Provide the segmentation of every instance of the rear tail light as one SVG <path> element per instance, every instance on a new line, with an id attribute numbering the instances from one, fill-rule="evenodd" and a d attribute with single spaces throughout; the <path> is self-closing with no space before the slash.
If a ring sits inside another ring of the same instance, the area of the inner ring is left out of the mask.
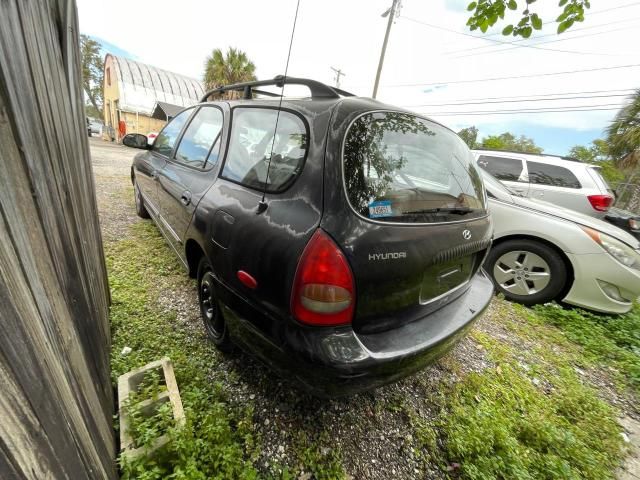
<path id="1" fill-rule="evenodd" d="M 598 211 L 607 211 L 612 204 L 614 200 L 612 196 L 608 195 L 591 195 L 587 197 L 593 208 Z"/>
<path id="2" fill-rule="evenodd" d="M 318 326 L 326 326 L 339 325 L 351 323 L 354 311 L 355 297 L 354 279 L 350 267 L 344 254 L 331 238 L 322 230 L 318 228 L 307 245 L 299 261 L 292 290 L 291 309 L 296 319 L 303 323 Z"/>

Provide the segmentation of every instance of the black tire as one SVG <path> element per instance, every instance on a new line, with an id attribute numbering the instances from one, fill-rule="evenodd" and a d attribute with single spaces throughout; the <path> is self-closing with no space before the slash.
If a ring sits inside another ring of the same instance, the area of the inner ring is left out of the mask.
<path id="1" fill-rule="evenodd" d="M 565 289 L 568 277 L 566 265 L 558 252 L 544 243 L 525 239 L 500 242 L 492 248 L 484 264 L 485 271 L 489 274 L 498 292 L 503 293 L 507 299 L 529 306 L 548 302 L 557 298 L 560 293 Z M 528 289 L 529 293 L 520 293 Z M 544 275 L 545 270 L 548 275 Z"/>
<path id="2" fill-rule="evenodd" d="M 149 220 L 150 216 L 144 204 L 144 201 L 138 185 L 134 179 L 134 195 L 136 211 L 137 215 L 141 218 Z"/>
<path id="3" fill-rule="evenodd" d="M 198 272 L 198 298 L 202 320 L 207 334 L 210 339 L 216 346 L 220 350 L 224 352 L 231 352 L 234 347 L 228 332 L 225 320 L 215 295 L 213 271 L 207 258 L 203 256 L 199 263 Z"/>

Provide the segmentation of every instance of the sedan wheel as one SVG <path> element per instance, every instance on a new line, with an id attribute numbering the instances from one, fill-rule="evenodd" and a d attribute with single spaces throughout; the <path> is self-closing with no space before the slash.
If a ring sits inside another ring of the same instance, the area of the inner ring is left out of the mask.
<path id="1" fill-rule="evenodd" d="M 215 277 L 212 269 L 206 257 L 203 257 L 200 262 L 198 270 L 198 297 L 202 319 L 207 334 L 220 351 L 228 352 L 233 350 L 233 344 L 229 335 L 224 317 L 215 294 Z"/>
<path id="2" fill-rule="evenodd" d="M 557 298 L 570 287 L 567 267 L 559 251 L 544 243 L 528 239 L 515 239 L 497 243 L 491 250 L 484 264 L 485 270 L 490 273 L 495 286 L 498 291 L 504 294 L 507 299 L 527 305 L 531 305 L 548 302 Z"/>
<path id="3" fill-rule="evenodd" d="M 136 211 L 137 215 L 142 218 L 146 219 L 151 218 L 144 204 L 144 201 L 137 181 L 134 181 L 134 196 Z"/>
<path id="4" fill-rule="evenodd" d="M 504 289 L 518 295 L 530 295 L 538 293 L 546 288 L 551 279 L 551 274 L 550 267 L 544 259 L 534 253 L 526 251 L 512 251 L 505 254 L 498 258 L 494 266 L 493 273 L 496 282 Z"/>

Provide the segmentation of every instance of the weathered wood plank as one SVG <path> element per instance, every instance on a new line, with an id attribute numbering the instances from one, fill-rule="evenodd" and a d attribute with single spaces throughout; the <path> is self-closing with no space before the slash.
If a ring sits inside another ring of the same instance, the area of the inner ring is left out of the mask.
<path id="1" fill-rule="evenodd" d="M 109 368 L 110 334 L 108 319 L 109 295 L 86 132 L 80 77 L 80 58 L 76 8 L 73 0 L 1 0 L 0 8 L 0 386 L 0 478 L 115 479 L 115 443 L 112 425 L 113 401 Z"/>

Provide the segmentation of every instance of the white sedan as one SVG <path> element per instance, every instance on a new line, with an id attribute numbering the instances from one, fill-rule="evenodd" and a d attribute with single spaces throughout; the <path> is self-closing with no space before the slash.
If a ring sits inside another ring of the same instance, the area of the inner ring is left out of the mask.
<path id="1" fill-rule="evenodd" d="M 631 309 L 634 300 L 640 296 L 640 243 L 631 235 L 607 222 L 544 202 L 521 197 L 508 190 L 500 181 L 483 170 L 483 176 L 495 229 L 493 245 L 483 267 L 492 278 L 497 289 L 509 299 L 527 305 L 542 303 L 555 299 L 574 305 L 597 311 L 611 313 L 625 313 Z"/>

